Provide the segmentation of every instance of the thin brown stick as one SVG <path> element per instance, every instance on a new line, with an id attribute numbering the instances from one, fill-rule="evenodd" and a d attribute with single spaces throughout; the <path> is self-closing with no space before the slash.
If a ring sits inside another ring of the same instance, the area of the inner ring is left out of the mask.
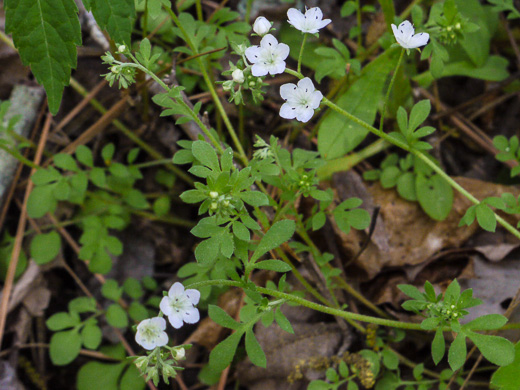
<path id="1" fill-rule="evenodd" d="M 7 273 L 0 305 L 0 350 L 2 344 L 8 312 L 9 299 L 14 282 L 15 273 L 17 266 L 25 230 L 27 214 L 27 202 L 33 187 L 33 182 L 29 181 L 26 188 L 23 204 L 20 215 L 13 249 Z M 39 165 L 41 160 L 49 132 L 52 119 L 50 112 L 47 116 L 39 142 L 34 161 L 34 165 Z M 36 169 L 31 169 L 31 176 L 35 173 Z"/>

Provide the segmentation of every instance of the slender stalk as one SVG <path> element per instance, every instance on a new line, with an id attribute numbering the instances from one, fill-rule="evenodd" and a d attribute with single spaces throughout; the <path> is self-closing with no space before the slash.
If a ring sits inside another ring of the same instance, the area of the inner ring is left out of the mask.
<path id="1" fill-rule="evenodd" d="M 196 9 L 197 17 L 199 21 L 204 21 L 203 19 L 202 4 L 201 0 L 197 0 L 196 3 Z"/>
<path id="2" fill-rule="evenodd" d="M 402 48 L 401 51 L 398 61 L 390 82 L 385 98 L 384 103 L 383 109 L 381 113 L 380 123 L 379 130 L 383 131 L 384 118 L 386 114 L 387 107 L 390 96 L 391 91 L 393 87 L 394 82 L 403 58 L 405 50 L 406 49 Z"/>
<path id="3" fill-rule="evenodd" d="M 301 67 L 303 55 L 305 45 L 307 38 L 308 33 L 304 33 L 304 35 L 301 46 L 298 61 L 297 68 L 297 72 L 300 73 L 301 73 Z"/>
<path id="4" fill-rule="evenodd" d="M 251 18 L 251 16 L 252 4 L 254 0 L 247 0 L 246 10 L 245 15 L 245 22 L 249 22 Z"/>
<path id="5" fill-rule="evenodd" d="M 455 189 L 473 203 L 477 205 L 481 202 L 466 190 L 454 180 L 424 154 L 420 151 L 411 148 L 406 144 L 377 129 L 349 113 L 326 98 L 323 98 L 323 103 L 335 111 L 358 124 L 381 138 L 398 147 L 413 154 L 425 162 L 429 166 Z M 494 213 L 497 221 L 507 230 L 520 240 L 520 232 L 498 215 Z"/>
<path id="6" fill-rule="evenodd" d="M 201 72 L 214 102 L 226 126 L 244 165 L 248 166 L 248 158 L 240 142 L 225 110 L 216 91 L 207 71 L 205 64 L 201 57 L 197 57 Z M 183 35 L 186 42 L 195 55 L 199 53 L 196 47 L 193 43 L 190 37 L 177 16 L 169 7 L 165 7 L 165 9 L 170 15 L 173 21 Z"/>

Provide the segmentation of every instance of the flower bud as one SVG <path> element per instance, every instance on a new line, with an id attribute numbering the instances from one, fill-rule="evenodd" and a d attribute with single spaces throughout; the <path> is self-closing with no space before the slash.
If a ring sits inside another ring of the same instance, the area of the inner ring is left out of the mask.
<path id="1" fill-rule="evenodd" d="M 174 358 L 178 361 L 178 360 L 182 360 L 185 356 L 185 350 L 184 348 L 180 348 L 176 350 L 176 354 Z"/>
<path id="2" fill-rule="evenodd" d="M 260 36 L 264 36 L 265 35 L 269 32 L 271 28 L 271 24 L 266 18 L 261 16 L 256 19 L 253 25 L 253 31 Z"/>
<path id="3" fill-rule="evenodd" d="M 126 51 L 126 47 L 123 43 L 123 45 L 119 45 L 118 48 L 118 52 L 121 53 L 127 52 Z"/>
<path id="4" fill-rule="evenodd" d="M 211 191 L 209 194 L 210 198 L 215 199 L 219 196 L 218 192 L 214 191 Z"/>
<path id="5" fill-rule="evenodd" d="M 240 69 L 235 69 L 232 73 L 232 75 L 233 81 L 239 84 L 241 84 L 243 83 L 245 79 L 243 71 Z"/>

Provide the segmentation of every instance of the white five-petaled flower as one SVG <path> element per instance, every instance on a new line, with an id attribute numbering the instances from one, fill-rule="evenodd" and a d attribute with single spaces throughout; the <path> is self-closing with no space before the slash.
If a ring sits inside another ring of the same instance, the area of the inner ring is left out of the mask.
<path id="1" fill-rule="evenodd" d="M 318 108 L 323 97 L 322 92 L 316 91 L 311 79 L 307 77 L 300 80 L 297 85 L 290 83 L 282 85 L 280 89 L 281 97 L 286 101 L 282 106 L 280 110 L 280 117 L 287 119 L 292 119 L 296 118 L 298 121 L 305 122 L 309 121 L 312 117 L 316 108 Z"/>
<path id="2" fill-rule="evenodd" d="M 257 17 L 253 25 L 253 32 L 262 37 L 269 32 L 271 28 L 271 24 L 265 17 L 261 16 Z"/>
<path id="3" fill-rule="evenodd" d="M 429 33 L 422 33 L 414 34 L 415 32 L 413 25 L 407 20 L 401 23 L 398 27 L 393 24 L 391 26 L 395 37 L 397 41 L 403 48 L 408 49 L 413 49 L 427 44 L 429 39 Z"/>
<path id="4" fill-rule="evenodd" d="M 320 8 L 314 7 L 306 10 L 305 15 L 300 11 L 294 8 L 289 9 L 287 13 L 288 17 L 288 22 L 296 28 L 304 33 L 308 33 L 313 34 L 318 33 L 318 30 L 328 25 L 332 21 L 328 19 L 323 20 L 323 14 Z"/>
<path id="5" fill-rule="evenodd" d="M 155 317 L 141 321 L 137 327 L 137 332 L 135 338 L 137 343 L 147 350 L 152 350 L 157 347 L 165 346 L 168 342 L 168 337 L 165 331 L 166 327 L 166 321 L 161 317 Z"/>
<path id="6" fill-rule="evenodd" d="M 259 77 L 267 75 L 268 73 L 272 75 L 283 73 L 286 66 L 285 60 L 288 56 L 290 51 L 289 46 L 283 43 L 278 43 L 277 39 L 272 34 L 267 34 L 262 39 L 259 46 L 253 46 L 246 49 L 245 53 L 247 60 L 253 64 L 251 71 L 254 77 Z"/>
<path id="7" fill-rule="evenodd" d="M 167 296 L 163 297 L 160 303 L 160 310 L 167 316 L 170 323 L 176 329 L 181 328 L 184 322 L 191 324 L 198 322 L 200 318 L 199 310 L 193 306 L 199 302 L 200 297 L 200 293 L 198 290 L 192 289 L 185 290 L 183 285 L 177 282 L 172 285 Z"/>

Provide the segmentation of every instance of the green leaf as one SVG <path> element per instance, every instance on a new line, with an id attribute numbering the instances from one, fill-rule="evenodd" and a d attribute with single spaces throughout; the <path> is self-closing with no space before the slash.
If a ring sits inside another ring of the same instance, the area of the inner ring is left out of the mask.
<path id="1" fill-rule="evenodd" d="M 126 294 L 130 297 L 135 300 L 140 298 L 143 296 L 144 292 L 140 282 L 136 279 L 132 277 L 128 277 L 124 282 L 123 285 L 123 289 Z"/>
<path id="2" fill-rule="evenodd" d="M 246 203 L 252 206 L 256 207 L 268 205 L 269 201 L 268 202 L 268 198 L 264 193 L 257 191 L 247 191 L 240 193 L 240 198 Z"/>
<path id="3" fill-rule="evenodd" d="M 351 85 L 347 92 L 340 97 L 336 103 L 339 107 L 369 124 L 374 122 L 378 109 L 379 103 L 385 91 L 385 84 L 387 77 L 396 66 L 398 50 L 387 50 L 363 69 L 361 77 Z M 354 122 L 335 112 L 329 112 L 319 127 L 318 140 L 318 150 L 324 159 L 331 159 L 343 156 L 361 143 L 365 138 L 368 132 L 366 128 Z"/>
<path id="4" fill-rule="evenodd" d="M 225 369 L 231 362 L 235 354 L 235 352 L 242 336 L 243 332 L 237 331 L 229 336 L 215 347 L 213 349 L 210 354 L 209 363 L 210 367 L 214 370 L 219 372 Z"/>
<path id="5" fill-rule="evenodd" d="M 433 340 L 431 349 L 432 355 L 433 360 L 436 365 L 441 361 L 445 353 L 445 341 L 442 328 L 438 328 L 436 332 Z"/>
<path id="6" fill-rule="evenodd" d="M 452 343 L 449 350 L 448 357 L 448 361 L 452 370 L 455 371 L 462 367 L 465 363 L 467 351 L 466 346 L 466 334 L 460 332 Z"/>
<path id="7" fill-rule="evenodd" d="M 497 336 L 480 334 L 469 331 L 468 336 L 474 343 L 485 358 L 492 363 L 501 366 L 506 366 L 512 363 L 515 357 L 515 352 L 514 345 L 508 340 L 502 337 Z"/>
<path id="8" fill-rule="evenodd" d="M 124 372 L 121 378 L 118 390 L 145 390 L 146 384 L 143 377 L 135 365 L 129 364 Z M 96 388 L 99 389 L 106 389 L 101 387 Z"/>
<path id="9" fill-rule="evenodd" d="M 295 229 L 295 225 L 294 221 L 290 220 L 284 220 L 275 223 L 266 233 L 262 238 L 259 243 L 251 258 L 251 262 L 255 262 L 257 260 L 263 255 L 269 251 L 278 247 L 282 244 L 290 239 L 294 233 Z"/>
<path id="10" fill-rule="evenodd" d="M 414 286 L 405 284 L 402 284 L 397 286 L 403 293 L 412 298 L 420 301 L 424 300 L 424 297 L 422 293 Z"/>
<path id="11" fill-rule="evenodd" d="M 68 310 L 71 312 L 81 313 L 92 312 L 96 312 L 96 300 L 91 297 L 79 297 L 72 300 L 68 302 Z"/>
<path id="12" fill-rule="evenodd" d="M 217 155 L 216 150 L 205 141 L 195 141 L 192 145 L 192 152 L 195 158 L 204 165 L 214 171 L 219 172 L 219 163 Z"/>
<path id="13" fill-rule="evenodd" d="M 53 315 L 46 321 L 46 325 L 49 330 L 53 331 L 57 331 L 73 327 L 79 324 L 80 320 L 78 316 L 73 316 L 67 312 L 60 312 Z"/>
<path id="14" fill-rule="evenodd" d="M 81 349 L 82 340 L 77 330 L 74 329 L 69 331 L 64 331 L 53 334 L 50 341 L 49 352 L 51 360 L 54 364 L 60 366 L 69 364 L 78 356 Z"/>
<path id="15" fill-rule="evenodd" d="M 61 246 L 61 242 L 60 235 L 55 231 L 51 231 L 50 233 L 37 235 L 32 239 L 30 247 L 30 252 L 31 256 L 36 263 L 40 265 L 45 264 L 53 260 L 58 254 L 60 250 Z"/>
<path id="16" fill-rule="evenodd" d="M 265 368 L 266 366 L 266 358 L 265 354 L 257 340 L 252 329 L 250 329 L 246 332 L 245 339 L 245 345 L 247 354 L 252 363 L 257 366 Z"/>
<path id="17" fill-rule="evenodd" d="M 391 370 L 396 370 L 398 367 L 399 363 L 399 359 L 397 355 L 394 352 L 387 349 L 384 349 L 382 352 L 383 359 L 383 363 L 385 367 Z"/>
<path id="18" fill-rule="evenodd" d="M 48 99 L 50 112 L 54 114 L 58 113 L 64 87 L 69 84 L 71 69 L 76 67 L 76 46 L 81 45 L 81 32 L 79 20 L 77 14 L 78 10 L 73 0 L 7 0 L 4 2 L 6 15 L 6 33 L 11 33 L 16 47 L 24 64 L 30 66 L 33 73 L 39 83 L 44 86 Z"/>
<path id="19" fill-rule="evenodd" d="M 218 306 L 214 305 L 208 305 L 208 314 L 211 319 L 216 323 L 226 328 L 236 330 L 241 325 L 226 313 L 223 309 Z"/>
<path id="20" fill-rule="evenodd" d="M 505 325 L 508 320 L 505 316 L 498 314 L 490 314 L 488 315 L 481 316 L 471 321 L 464 325 L 464 328 L 470 329 L 483 330 L 493 330 L 498 329 Z"/>
<path id="21" fill-rule="evenodd" d="M 495 232 L 497 223 L 495 214 L 489 207 L 488 205 L 482 203 L 476 206 L 476 215 L 477 221 L 482 228 L 487 231 L 491 232 Z"/>
<path id="22" fill-rule="evenodd" d="M 415 131 L 419 126 L 421 124 L 425 121 L 429 114 L 431 110 L 431 105 L 430 100 L 425 99 L 419 102 L 414 105 L 410 113 L 409 122 L 408 126 L 410 131 L 411 132 Z"/>
<path id="23" fill-rule="evenodd" d="M 123 370 L 127 367 L 127 363 L 113 364 L 102 363 L 95 361 L 90 361 L 82 366 L 79 371 L 77 377 L 77 390 L 119 390 L 118 384 Z"/>
<path id="24" fill-rule="evenodd" d="M 50 185 L 40 186 L 34 188 L 29 196 L 27 207 L 27 212 L 30 218 L 40 218 L 48 212 L 53 212 L 57 206 L 57 202 L 55 198 L 53 193 L 54 185 Z"/>
<path id="25" fill-rule="evenodd" d="M 170 198 L 167 196 L 162 196 L 155 200 L 153 204 L 153 209 L 154 213 L 158 216 L 162 216 L 167 215 L 170 210 Z"/>
<path id="26" fill-rule="evenodd" d="M 79 170 L 77 164 L 75 160 L 71 155 L 63 153 L 59 153 L 61 154 L 57 154 L 53 157 L 53 161 L 55 166 L 64 170 L 77 171 Z"/>
<path id="27" fill-rule="evenodd" d="M 114 301 L 118 301 L 121 297 L 123 289 L 123 288 L 118 285 L 117 281 L 112 279 L 108 279 L 103 285 L 101 291 L 102 295 L 106 298 Z"/>
<path id="28" fill-rule="evenodd" d="M 93 160 L 93 156 L 92 152 L 87 146 L 83 145 L 79 145 L 76 150 L 75 153 L 77 160 L 84 165 L 88 167 L 93 167 L 94 163 Z"/>
<path id="29" fill-rule="evenodd" d="M 88 4 L 85 4 L 85 7 L 92 12 L 97 22 L 101 28 L 107 30 L 111 38 L 118 44 L 124 43 L 129 46 L 131 42 L 131 34 L 136 16 L 134 0 L 89 0 Z"/>
<path id="30" fill-rule="evenodd" d="M 233 234 L 238 238 L 241 240 L 245 241 L 249 241 L 250 239 L 250 233 L 246 226 L 242 223 L 238 221 L 234 221 L 232 225 Z"/>
<path id="31" fill-rule="evenodd" d="M 128 318 L 126 313 L 124 309 L 118 304 L 113 303 L 109 306 L 106 312 L 105 316 L 108 323 L 112 326 L 119 328 L 126 328 L 128 325 Z"/>
<path id="32" fill-rule="evenodd" d="M 290 322 L 281 310 L 280 306 L 279 308 L 276 309 L 274 316 L 276 322 L 281 329 L 289 333 L 294 334 L 294 331 Z"/>
<path id="33" fill-rule="evenodd" d="M 391 166 L 391 167 L 386 168 L 382 171 L 380 179 L 382 187 L 386 189 L 394 187 L 397 183 L 399 178 L 402 173 L 399 168 L 395 166 Z"/>
<path id="34" fill-rule="evenodd" d="M 100 344 L 102 339 L 102 334 L 101 329 L 96 325 L 91 324 L 84 326 L 81 332 L 82 343 L 86 348 L 96 350 Z"/>
<path id="35" fill-rule="evenodd" d="M 491 384 L 500 387 L 501 390 L 520 390 L 520 383 L 518 379 L 518 374 L 520 371 L 520 342 L 517 342 L 515 346 L 515 357 L 513 362 L 509 365 L 501 367 L 494 373 L 491 379 Z"/>
<path id="36" fill-rule="evenodd" d="M 445 219 L 451 210 L 453 202 L 453 191 L 450 185 L 446 181 L 436 174 L 429 178 L 424 175 L 419 173 L 416 177 L 415 181 L 417 198 L 423 210 L 434 220 L 441 221 Z"/>
<path id="37" fill-rule="evenodd" d="M 292 268 L 286 263 L 280 260 L 265 260 L 255 264 L 254 266 L 256 269 L 260 269 L 269 270 L 277 272 L 289 272 Z"/>
<path id="38" fill-rule="evenodd" d="M 130 305 L 128 309 L 128 314 L 133 321 L 139 322 L 149 317 L 149 315 L 148 311 L 145 306 L 136 301 L 135 301 L 130 304 Z"/>

